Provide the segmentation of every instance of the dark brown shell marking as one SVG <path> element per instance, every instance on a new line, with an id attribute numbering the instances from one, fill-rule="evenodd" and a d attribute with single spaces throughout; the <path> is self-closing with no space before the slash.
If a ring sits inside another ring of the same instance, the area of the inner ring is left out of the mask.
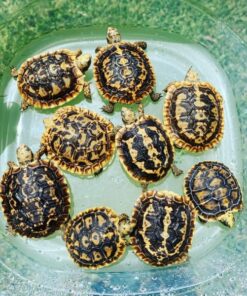
<path id="1" fill-rule="evenodd" d="M 242 195 L 240 187 L 237 180 L 228 167 L 221 163 L 212 161 L 203 161 L 205 162 L 200 162 L 193 166 L 188 173 L 185 179 L 185 193 L 193 203 L 199 215 L 200 215 L 207 220 L 215 220 L 221 217 L 228 211 L 237 211 L 241 209 L 243 205 L 242 200 Z"/>
<path id="2" fill-rule="evenodd" d="M 89 110 L 78 107 L 69 106 L 61 108 L 56 112 L 53 121 L 53 125 L 45 131 L 42 139 L 42 143 L 47 149 L 47 156 L 55 162 L 60 167 L 73 173 L 76 173 L 84 175 L 91 175 L 101 170 L 111 159 L 115 150 L 115 140 L 114 127 L 111 122 L 96 113 Z"/>
<path id="3" fill-rule="evenodd" d="M 98 88 L 102 96 L 112 102 L 118 103 L 116 102 L 131 104 L 139 101 L 146 96 L 153 90 L 155 83 L 155 77 L 153 69 L 147 56 L 143 50 L 133 44 L 126 42 L 121 42 L 119 43 L 110 45 L 100 50 L 97 55 L 94 62 L 94 76 Z"/>
<path id="4" fill-rule="evenodd" d="M 145 262 L 155 266 L 163 266 L 182 262 L 187 259 L 188 250 L 191 244 L 194 228 L 194 218 L 193 203 L 186 201 L 182 197 L 174 193 L 165 191 L 163 192 L 149 191 L 144 193 L 138 200 L 135 206 L 131 222 L 133 229 L 131 236 L 131 244 L 137 256 Z"/>
<path id="5" fill-rule="evenodd" d="M 172 141 L 177 147 L 196 152 L 212 148 L 219 143 L 223 136 L 224 121 L 223 116 L 223 103 L 222 98 L 218 92 L 209 83 L 197 82 L 192 83 L 184 81 L 171 84 L 167 89 L 167 95 L 165 103 L 165 126 L 171 136 Z"/>
<path id="6" fill-rule="evenodd" d="M 69 222 L 65 234 L 65 239 L 67 248 L 72 258 L 79 266 L 90 269 L 96 269 L 111 264 L 119 259 L 123 254 L 125 250 L 125 242 L 120 235 L 118 227 L 118 217 L 112 210 L 104 207 L 100 207 L 98 208 L 92 208 L 80 213 Z"/>
<path id="7" fill-rule="evenodd" d="M 173 161 L 174 152 L 170 140 L 166 134 L 162 124 L 155 118 L 151 116 L 144 116 L 136 122 L 123 128 L 118 132 L 116 137 L 117 149 L 121 162 L 131 177 L 137 181 L 145 183 L 150 183 L 158 181 L 165 176 L 170 168 Z"/>
<path id="8" fill-rule="evenodd" d="M 75 63 L 76 58 L 70 50 L 61 50 L 56 52 L 39 55 L 27 60 L 21 67 L 17 80 L 18 87 L 21 94 L 28 103 L 36 107 L 47 108 L 60 105 L 69 99 L 71 99 L 83 89 L 83 74 L 78 68 Z"/>
<path id="9" fill-rule="evenodd" d="M 23 167 L 10 168 L 3 176 L 0 188 L 0 196 L 2 200 L 2 205 L 3 211 L 8 223 L 13 231 L 23 236 L 34 238 L 43 237 L 48 235 L 59 229 L 69 218 L 70 198 L 67 184 L 64 177 L 52 163 L 44 160 L 34 161 Z"/>

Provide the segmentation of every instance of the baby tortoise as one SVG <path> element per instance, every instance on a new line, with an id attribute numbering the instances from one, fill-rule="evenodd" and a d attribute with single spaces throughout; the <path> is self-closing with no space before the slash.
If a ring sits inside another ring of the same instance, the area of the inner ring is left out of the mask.
<path id="1" fill-rule="evenodd" d="M 123 107 L 121 113 L 123 122 L 125 123 L 125 127 L 121 128 L 117 133 L 116 138 L 116 142 L 117 150 L 121 163 L 131 178 L 138 182 L 142 185 L 144 192 L 147 188 L 148 184 L 158 181 L 164 177 L 171 168 L 176 177 L 182 173 L 173 163 L 174 155 L 174 150 L 169 138 L 166 133 L 162 124 L 158 119 L 150 115 L 144 115 L 143 108 L 140 103 L 138 111 L 139 111 L 139 118 L 135 118 L 135 113 L 127 108 Z"/>
<path id="2" fill-rule="evenodd" d="M 52 162 L 46 160 L 34 159 L 32 151 L 25 145 L 20 145 L 17 150 L 18 166 L 13 162 L 8 163 L 9 168 L 3 175 L 0 185 L 0 195 L 2 202 L 3 212 L 7 220 L 8 226 L 8 230 L 13 234 L 19 234 L 31 238 L 45 237 L 59 229 L 69 220 L 70 199 L 69 192 L 66 180 L 60 171 L 56 168 Z"/>
<path id="3" fill-rule="evenodd" d="M 231 228 L 234 224 L 234 218 L 233 213 L 242 209 L 243 205 L 241 190 L 237 180 L 228 167 L 221 163 L 213 161 L 204 161 L 198 163 L 191 168 L 186 176 L 184 185 L 185 189 L 185 193 L 193 203 L 201 221 L 203 222 L 212 221 L 219 221 Z"/>
<path id="4" fill-rule="evenodd" d="M 161 95 L 157 94 L 153 91 L 155 84 L 155 77 L 153 68 L 147 56 L 143 50 L 147 47 L 146 42 L 135 42 L 133 43 L 121 41 L 121 37 L 116 28 L 109 27 L 107 33 L 107 40 L 108 46 L 96 49 L 98 52 L 94 61 L 94 77 L 98 89 L 100 93 L 105 99 L 109 101 L 108 105 L 103 107 L 103 111 L 110 113 L 114 112 L 114 103 L 121 103 L 131 104 L 139 102 L 145 97 L 149 95 L 153 101 L 158 101 Z"/>
<path id="5" fill-rule="evenodd" d="M 164 266 L 184 262 L 188 256 L 188 251 L 191 245 L 194 228 L 194 224 L 195 216 L 193 203 L 183 197 L 171 192 L 165 191 L 161 192 L 153 191 L 149 191 L 142 194 L 140 198 L 137 200 L 131 220 L 132 231 L 130 235 L 131 246 L 138 257 L 147 263 L 156 266 Z"/>
<path id="6" fill-rule="evenodd" d="M 104 267 L 117 261 L 124 253 L 126 249 L 126 245 L 125 236 L 129 231 L 128 227 L 124 227 L 129 223 L 127 215 L 123 214 L 119 216 L 112 210 L 110 208 L 102 207 L 95 208 L 91 208 L 85 211 L 81 212 L 68 223 L 64 235 L 64 241 L 65 239 L 67 249 L 75 263 L 76 263 L 81 267 L 89 269 L 96 269 Z"/>
<path id="7" fill-rule="evenodd" d="M 199 152 L 214 148 L 221 140 L 223 136 L 224 123 L 223 104 L 223 100 L 219 92 L 208 82 L 200 82 L 197 74 L 191 68 L 187 74 L 184 81 L 173 82 L 168 85 L 165 90 L 167 93 L 164 107 L 165 127 L 172 141 L 176 147 L 184 149 L 188 151 Z"/>
<path id="8" fill-rule="evenodd" d="M 21 106 L 21 110 L 26 110 L 30 105 L 38 108 L 45 109 L 56 107 L 62 105 L 76 97 L 83 90 L 86 98 L 91 99 L 89 83 L 84 80 L 84 74 L 88 69 L 91 63 L 91 56 L 88 54 L 83 54 L 80 49 L 73 51 L 66 49 L 57 50 L 57 51 L 40 54 L 26 60 L 21 66 L 19 70 L 15 69 L 12 69 L 12 76 L 16 77 L 18 88 L 23 100 Z"/>
<path id="9" fill-rule="evenodd" d="M 105 118 L 90 110 L 74 106 L 66 106 L 68 107 L 63 107 L 56 111 L 53 118 L 44 119 L 45 131 L 42 137 L 39 155 L 46 154 L 48 158 L 53 160 L 56 165 L 69 172 L 84 175 L 88 175 L 97 174 L 101 172 L 104 166 L 106 166 L 112 158 L 115 150 L 115 130 L 113 124 Z"/>

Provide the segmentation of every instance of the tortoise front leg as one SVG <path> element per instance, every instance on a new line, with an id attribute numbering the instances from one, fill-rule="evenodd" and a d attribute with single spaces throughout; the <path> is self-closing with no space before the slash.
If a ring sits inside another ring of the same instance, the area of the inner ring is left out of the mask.
<path id="1" fill-rule="evenodd" d="M 83 91 L 84 95 L 87 100 L 87 101 L 91 102 L 92 100 L 90 87 L 90 83 L 86 82 L 85 80 L 83 86 Z"/>
<path id="2" fill-rule="evenodd" d="M 11 69 L 11 75 L 13 78 L 17 78 L 18 76 L 18 69 L 16 69 L 15 67 Z"/>
<path id="3" fill-rule="evenodd" d="M 43 145 L 41 145 L 40 149 L 34 154 L 34 158 L 35 160 L 39 160 L 42 156 L 44 154 L 46 154 L 47 150 L 45 146 Z"/>
<path id="4" fill-rule="evenodd" d="M 147 47 L 147 43 L 144 41 L 136 41 L 138 42 L 134 42 L 134 46 L 135 45 L 143 49 L 144 51 Z"/>
<path id="5" fill-rule="evenodd" d="M 143 183 L 141 184 L 142 190 L 143 193 L 147 191 L 148 189 L 148 183 Z"/>
<path id="6" fill-rule="evenodd" d="M 113 113 L 114 109 L 114 106 L 115 104 L 111 102 L 109 102 L 109 104 L 102 107 L 102 110 L 105 112 L 110 114 Z"/>
<path id="7" fill-rule="evenodd" d="M 95 50 L 95 53 L 99 52 L 103 47 L 101 46 L 97 46 Z"/>

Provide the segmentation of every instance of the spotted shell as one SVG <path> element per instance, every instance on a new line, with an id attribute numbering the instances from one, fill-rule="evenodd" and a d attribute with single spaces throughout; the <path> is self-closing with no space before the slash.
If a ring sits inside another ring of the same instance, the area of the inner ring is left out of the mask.
<path id="1" fill-rule="evenodd" d="M 173 147 L 160 121 L 156 118 L 149 115 L 145 115 L 133 123 L 122 128 L 117 132 L 116 139 L 117 150 L 121 163 L 132 179 L 144 184 L 156 182 L 165 176 L 172 165 L 174 154 Z"/>
<path id="2" fill-rule="evenodd" d="M 220 94 L 210 83 L 202 82 L 196 82 L 182 81 L 169 84 L 166 90 L 167 93 L 164 108 L 164 121 L 165 127 L 173 143 L 179 148 L 194 152 L 198 152 L 213 148 L 220 142 L 223 136 L 224 125 L 223 100 Z"/>
<path id="3" fill-rule="evenodd" d="M 113 210 L 103 207 L 89 209 L 80 213 L 69 222 L 64 235 L 65 240 L 68 251 L 75 263 L 76 263 L 81 267 L 89 269 L 97 269 L 113 263 L 119 259 L 125 253 L 125 242 L 120 234 L 118 222 L 119 222 L 119 218 Z"/>
<path id="4" fill-rule="evenodd" d="M 69 219 L 70 199 L 67 183 L 61 172 L 56 168 L 52 162 L 45 160 L 35 160 L 22 167 L 15 166 L 6 171 L 3 176 L 0 185 L 0 195 L 2 202 L 3 212 L 7 220 L 8 226 L 10 226 L 11 232 L 17 233 L 23 236 L 34 238 L 45 237 L 57 230 Z"/>
<path id="5" fill-rule="evenodd" d="M 133 229 L 130 236 L 131 240 L 131 245 L 136 255 L 146 263 L 156 266 L 163 266 L 180 263 L 186 260 L 188 256 L 188 250 L 191 245 L 192 238 L 194 230 L 194 222 L 195 216 L 192 203 L 184 199 L 183 197 L 171 192 L 165 191 L 162 192 L 152 191 L 144 192 L 136 203 L 132 217 L 131 222 Z"/>
<path id="6" fill-rule="evenodd" d="M 145 97 L 149 95 L 155 86 L 155 77 L 152 65 L 144 51 L 139 47 L 128 42 L 121 42 L 109 45 L 103 48 L 98 52 L 94 61 L 94 78 L 99 91 L 103 97 L 113 103 L 125 103 L 130 104 L 141 101 Z"/>
<path id="7" fill-rule="evenodd" d="M 185 193 L 194 205 L 198 215 L 207 221 L 219 220 L 228 212 L 238 212 L 243 206 L 242 195 L 240 187 L 237 180 L 228 167 L 221 163 L 213 161 L 205 161 L 198 163 L 191 168 L 187 174 L 184 184 L 185 189 Z"/>
<path id="8" fill-rule="evenodd" d="M 82 90 L 84 81 L 82 73 L 76 64 L 76 56 L 74 52 L 66 49 L 63 49 L 38 55 L 37 55 L 27 60 L 21 66 L 18 72 L 17 83 L 19 91 L 24 101 L 29 105 L 39 108 L 45 109 L 59 106 L 71 100 L 79 94 Z"/>
<path id="9" fill-rule="evenodd" d="M 99 172 L 111 159 L 115 150 L 115 136 L 114 127 L 112 123 L 98 114 L 87 109 L 73 106 L 59 108 L 55 114 L 51 122 L 44 132 L 41 143 L 46 149 L 47 157 L 55 162 L 61 168 L 70 172 L 85 175 L 90 175 Z"/>

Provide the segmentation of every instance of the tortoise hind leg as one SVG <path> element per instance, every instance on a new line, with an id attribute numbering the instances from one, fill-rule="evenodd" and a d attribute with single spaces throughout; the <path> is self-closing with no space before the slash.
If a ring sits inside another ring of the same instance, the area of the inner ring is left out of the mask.
<path id="1" fill-rule="evenodd" d="M 103 171 L 103 168 L 101 168 L 96 172 L 94 174 L 95 177 L 100 175 Z"/>
<path id="2" fill-rule="evenodd" d="M 199 221 L 204 224 L 207 223 L 207 220 L 206 220 L 200 216 L 198 216 Z"/>
<path id="3" fill-rule="evenodd" d="M 235 219 L 233 213 L 229 212 L 228 212 L 227 213 L 220 217 L 218 220 L 219 221 L 224 225 L 228 227 L 232 228 L 235 222 Z"/>
<path id="4" fill-rule="evenodd" d="M 29 104 L 27 102 L 23 101 L 22 101 L 20 109 L 21 111 L 25 111 L 29 106 Z"/>
<path id="5" fill-rule="evenodd" d="M 172 173 L 176 176 L 178 176 L 184 173 L 183 172 L 181 169 L 180 169 L 173 163 L 171 166 Z"/>
<path id="6" fill-rule="evenodd" d="M 110 102 L 109 104 L 102 107 L 102 110 L 105 112 L 111 114 L 109 113 L 113 113 L 114 109 L 114 103 L 112 103 Z"/>
<path id="7" fill-rule="evenodd" d="M 155 93 L 153 90 L 150 94 L 150 97 L 153 102 L 155 102 L 159 101 L 160 97 L 161 99 L 162 94 L 160 93 Z"/>
<path id="8" fill-rule="evenodd" d="M 144 41 L 136 41 L 138 42 L 134 42 L 134 46 L 135 45 L 143 49 L 144 51 L 147 47 L 147 43 Z"/>
<path id="9" fill-rule="evenodd" d="M 16 233 L 11 225 L 6 225 L 6 231 L 9 235 L 14 236 L 16 236 Z"/>

